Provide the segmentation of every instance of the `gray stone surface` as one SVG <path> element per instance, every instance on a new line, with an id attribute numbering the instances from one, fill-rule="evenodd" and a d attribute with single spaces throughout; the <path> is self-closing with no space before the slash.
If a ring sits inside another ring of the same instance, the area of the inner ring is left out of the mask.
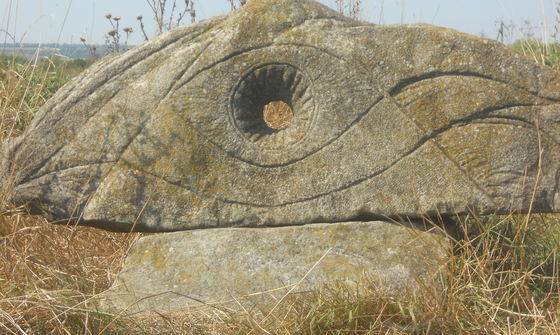
<path id="1" fill-rule="evenodd" d="M 119 313 L 166 312 L 181 309 L 195 310 L 209 305 L 237 310 L 257 308 L 270 311 L 289 292 L 303 292 L 316 289 L 327 283 L 337 282 L 351 288 L 355 293 L 358 287 L 374 286 L 391 294 L 409 293 L 420 285 L 431 285 L 449 253 L 449 241 L 438 233 L 421 230 L 414 226 L 397 225 L 386 221 L 329 224 L 320 224 L 262 229 L 248 228 L 237 228 L 198 230 L 169 233 L 141 238 L 132 248 L 118 277 L 111 288 L 98 298 L 99 308 L 104 311 Z"/>
<path id="2" fill-rule="evenodd" d="M 241 10 L 169 32 L 122 55 L 101 60 L 58 92 L 40 111 L 25 135 L 4 144 L 1 173 L 5 188 L 9 179 L 15 203 L 27 203 L 53 220 L 79 216 L 83 223 L 104 225 L 113 229 L 163 231 L 214 227 L 288 225 L 392 217 L 414 217 L 472 212 L 483 213 L 521 211 L 556 212 L 560 210 L 560 75 L 555 71 L 539 66 L 497 42 L 427 25 L 379 26 L 346 18 L 315 2 L 307 0 L 253 0 Z M 263 105 L 278 99 L 292 106 L 294 117 L 289 128 L 278 131 L 268 128 L 262 117 Z"/>

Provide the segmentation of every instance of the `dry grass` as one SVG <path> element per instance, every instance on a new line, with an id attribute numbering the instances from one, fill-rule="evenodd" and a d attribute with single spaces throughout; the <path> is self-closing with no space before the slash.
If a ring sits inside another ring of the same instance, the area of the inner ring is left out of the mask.
<path id="1" fill-rule="evenodd" d="M 120 268 L 128 249 L 141 234 L 123 234 L 70 225 L 52 225 L 40 217 L 28 215 L 23 208 L 16 207 L 7 200 L 7 194 L 0 194 L 0 333 L 7 334 L 341 334 L 560 334 L 560 300 L 559 275 L 560 217 L 551 215 L 524 215 L 456 218 L 455 250 L 450 254 L 446 274 L 439 277 L 440 285 L 430 285 L 405 298 L 395 298 L 373 288 L 359 296 L 341 286 L 334 284 L 310 296 L 292 295 L 269 317 L 251 313 L 232 315 L 218 311 L 194 314 L 170 314 L 131 319 L 97 313 L 90 301 L 98 293 L 109 287 Z M 56 69 L 48 66 L 39 69 L 30 61 L 0 65 L 0 140 L 19 134 L 42 103 L 65 81 L 56 76 Z M 54 73 L 56 82 L 50 82 Z"/>
<path id="2" fill-rule="evenodd" d="M 90 228 L 50 224 L 40 217 L 31 216 L 17 210 L 2 213 L 0 220 L 0 243 L 2 247 L 0 269 L 0 328 L 6 328 L 14 331 L 19 328 L 26 332 L 46 330 L 62 333 L 81 324 L 94 328 L 99 321 L 92 311 L 88 301 L 91 297 L 109 287 L 129 246 L 138 235 L 112 234 Z"/>
<path id="3" fill-rule="evenodd" d="M 548 66 L 556 70 L 560 70 L 560 43 L 545 44 L 541 40 L 533 39 L 526 39 L 524 40 L 520 40 L 516 42 L 512 45 L 512 48 L 523 55 L 532 59 L 539 64 Z"/>
<path id="4" fill-rule="evenodd" d="M 90 228 L 65 225 L 52 225 L 43 218 L 26 214 L 23 208 L 18 208 L 9 203 L 6 192 L 0 195 L 0 333 L 74 333 L 75 327 L 94 328 L 102 319 L 89 310 L 88 299 L 109 286 L 128 248 L 139 235 L 113 234 Z M 68 63 L 47 60 L 41 63 L 12 57 L 1 57 L 0 62 L 0 140 L 20 134 L 38 109 L 77 69 L 67 67 Z"/>
<path id="5" fill-rule="evenodd" d="M 109 286 L 118 270 L 128 248 L 139 235 L 111 233 L 91 228 L 49 224 L 42 219 L 15 210 L 3 213 L 0 223 L 0 241 L 2 245 L 0 285 L 0 327 L 10 333 L 98 334 L 102 331 L 108 334 L 307 334 L 560 334 L 560 312 L 558 276 L 557 244 L 546 245 L 549 238 L 560 231 L 560 219 L 533 216 L 532 220 L 545 220 L 548 226 L 536 221 L 529 224 L 543 228 L 540 232 L 524 229 L 524 216 L 492 218 L 485 222 L 475 219 L 463 221 L 464 237 L 458 241 L 455 253 L 451 255 L 446 276 L 440 278 L 442 286 L 426 287 L 417 294 L 406 299 L 396 299 L 373 289 L 360 296 L 344 288 L 333 285 L 310 297 L 292 296 L 270 318 L 249 314 L 234 317 L 224 313 L 200 314 L 173 314 L 141 319 L 117 319 L 96 313 L 87 300 Z M 520 229 L 512 235 L 520 237 L 524 234 L 538 250 L 528 250 L 506 230 Z"/>

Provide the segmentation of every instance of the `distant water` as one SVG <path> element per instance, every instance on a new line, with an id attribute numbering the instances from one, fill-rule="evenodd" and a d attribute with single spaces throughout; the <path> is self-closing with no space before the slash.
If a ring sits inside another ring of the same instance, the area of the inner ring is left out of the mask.
<path id="1" fill-rule="evenodd" d="M 88 58 L 92 56 L 91 52 L 82 44 L 48 44 L 26 43 L 24 44 L 0 44 L 0 54 L 21 56 L 30 59 L 37 57 L 41 58 L 55 56 L 73 59 L 81 59 Z M 108 48 L 104 45 L 98 45 L 96 48 L 96 54 L 101 57 L 107 55 L 109 52 Z"/>

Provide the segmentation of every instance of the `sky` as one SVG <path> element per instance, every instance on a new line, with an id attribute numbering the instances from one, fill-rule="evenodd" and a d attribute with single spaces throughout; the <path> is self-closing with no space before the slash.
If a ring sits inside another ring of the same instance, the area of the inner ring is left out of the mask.
<path id="1" fill-rule="evenodd" d="M 143 39 L 136 19 L 137 15 L 143 15 L 148 35 L 152 36 L 156 33 L 148 0 L 0 0 L 0 43 L 80 43 L 80 37 L 85 37 L 90 44 L 104 44 L 106 34 L 111 28 L 104 14 L 121 15 L 121 28 L 129 26 L 134 29 L 129 41 L 130 45 L 140 43 Z M 492 38 L 497 38 L 497 21 L 502 20 L 507 26 L 511 25 L 512 36 L 506 36 L 506 42 L 512 42 L 531 31 L 535 37 L 549 39 L 557 21 L 556 4 L 557 0 L 361 0 L 361 19 L 367 21 L 380 24 L 414 23 L 421 22 L 452 28 L 471 34 Z M 196 15 L 198 21 L 230 11 L 230 3 L 226 0 L 194 0 Z M 321 0 L 320 2 L 332 8 L 336 7 L 335 0 Z M 177 0 L 178 5 L 183 5 L 184 0 Z"/>

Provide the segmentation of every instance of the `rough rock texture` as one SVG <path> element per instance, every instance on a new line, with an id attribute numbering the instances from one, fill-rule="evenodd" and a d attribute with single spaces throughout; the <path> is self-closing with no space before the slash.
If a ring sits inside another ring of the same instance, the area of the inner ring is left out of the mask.
<path id="1" fill-rule="evenodd" d="M 112 287 L 101 296 L 99 306 L 103 311 L 150 312 L 163 312 L 181 308 L 196 308 L 216 303 L 220 306 L 240 310 L 239 302 L 247 309 L 256 306 L 270 310 L 288 292 L 300 292 L 316 289 L 324 283 L 337 281 L 354 289 L 370 284 L 394 294 L 404 293 L 430 283 L 435 278 L 449 251 L 449 241 L 440 234 L 382 221 L 280 227 L 267 229 L 235 228 L 200 230 L 170 233 L 141 238 L 132 248 L 122 270 Z"/>
<path id="2" fill-rule="evenodd" d="M 79 216 L 84 223 L 105 225 L 113 229 L 138 229 L 158 231 L 235 226 L 267 226 L 369 219 L 383 217 L 416 217 L 436 214 L 447 215 L 472 211 L 479 213 L 526 211 L 560 211 L 560 75 L 555 71 L 539 66 L 493 41 L 427 25 L 380 26 L 348 19 L 315 2 L 307 0 L 253 0 L 238 11 L 164 34 L 122 55 L 100 61 L 63 88 L 41 109 L 26 134 L 4 145 L 1 178 L 14 184 L 14 201 L 27 202 L 53 220 Z M 283 101 L 292 107 L 294 116 L 289 128 L 275 131 L 263 122 L 262 107 L 271 101 Z"/>

